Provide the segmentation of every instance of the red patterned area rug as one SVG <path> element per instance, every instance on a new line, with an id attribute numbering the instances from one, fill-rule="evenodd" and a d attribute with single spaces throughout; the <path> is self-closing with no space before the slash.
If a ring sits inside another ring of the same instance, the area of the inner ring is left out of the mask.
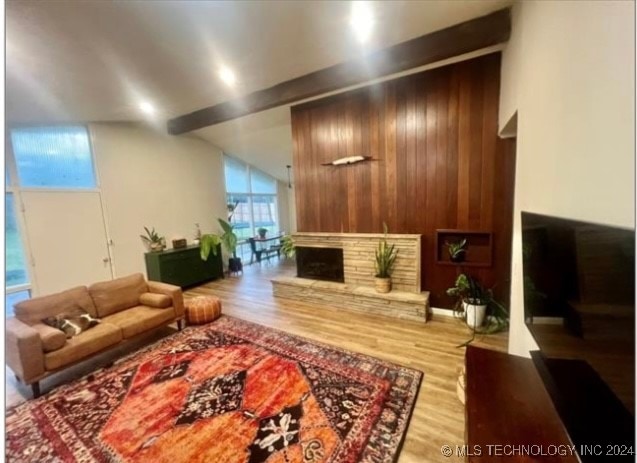
<path id="1" fill-rule="evenodd" d="M 9 410 L 6 418 L 7 462 L 131 462 L 316 463 L 391 462 L 397 459 L 422 378 L 421 372 L 291 335 L 255 324 L 224 316 L 213 324 L 187 329 L 125 358 L 108 368 Z"/>

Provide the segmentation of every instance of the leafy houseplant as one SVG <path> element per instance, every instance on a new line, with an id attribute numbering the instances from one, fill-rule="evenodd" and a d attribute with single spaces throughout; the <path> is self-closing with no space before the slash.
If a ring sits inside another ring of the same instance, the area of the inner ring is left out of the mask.
<path id="1" fill-rule="evenodd" d="M 163 251 L 166 246 L 165 238 L 161 236 L 155 231 L 154 226 L 150 231 L 147 227 L 143 227 L 147 235 L 140 235 L 140 237 L 148 249 L 152 252 L 156 252 Z"/>
<path id="2" fill-rule="evenodd" d="M 383 222 L 384 236 L 379 242 L 375 254 L 375 266 L 376 270 L 375 281 L 375 287 L 377 292 L 382 293 L 387 293 L 391 291 L 391 274 L 398 250 L 395 250 L 395 245 L 388 246 L 386 238 L 388 231 L 387 225 Z"/>
<path id="3" fill-rule="evenodd" d="M 465 320 L 467 324 L 473 331 L 473 337 L 461 346 L 466 345 L 473 341 L 476 332 L 486 334 L 498 332 L 508 327 L 509 315 L 507 309 L 500 303 L 493 298 L 491 289 L 486 289 L 474 278 L 465 274 L 461 274 L 457 277 L 454 286 L 446 290 L 447 295 L 458 298 L 454 310 L 455 312 L 460 314 Z M 485 316 L 488 310 L 490 313 L 485 325 Z"/>
<path id="4" fill-rule="evenodd" d="M 233 226 L 229 223 L 222 219 L 217 219 L 224 233 L 220 235 L 214 234 L 205 234 L 201 236 L 200 243 L 200 255 L 202 260 L 207 260 L 211 251 L 216 257 L 217 253 L 217 247 L 220 243 L 232 257 L 229 258 L 228 270 L 232 273 L 236 273 L 242 271 L 242 266 L 241 259 L 236 256 L 236 250 L 238 242 L 238 239 L 233 230 Z"/>
<path id="5" fill-rule="evenodd" d="M 261 227 L 256 231 L 258 231 L 258 235 L 263 239 L 265 238 L 268 230 L 265 228 Z"/>
<path id="6" fill-rule="evenodd" d="M 447 242 L 445 243 L 448 248 L 449 255 L 452 262 L 460 262 L 464 261 L 465 256 L 466 252 L 467 239 L 464 238 L 458 242 L 452 242 L 454 243 Z"/>
<path id="7" fill-rule="evenodd" d="M 491 299 L 491 294 L 490 290 L 484 289 L 477 280 L 472 277 L 465 274 L 460 274 L 456 279 L 454 287 L 447 289 L 447 295 L 458 297 L 458 302 L 456 305 L 456 310 L 462 305 L 467 324 L 473 328 L 481 326 L 484 320 L 487 305 Z"/>
<path id="8" fill-rule="evenodd" d="M 281 251 L 285 257 L 290 258 L 294 256 L 295 254 L 295 246 L 291 237 L 292 236 L 284 236 L 281 240 Z"/>
<path id="9" fill-rule="evenodd" d="M 233 225 L 226 221 L 219 218 L 218 221 L 224 233 L 220 237 L 221 242 L 231 256 L 229 259 L 228 269 L 230 273 L 237 273 L 243 271 L 241 259 L 236 255 L 236 251 L 238 243 L 238 238 L 233 229 Z"/>
<path id="10" fill-rule="evenodd" d="M 200 255 L 202 260 L 207 260 L 211 251 L 215 257 L 217 254 L 217 248 L 221 241 L 219 235 L 213 234 L 202 234 L 199 240 L 200 248 Z"/>

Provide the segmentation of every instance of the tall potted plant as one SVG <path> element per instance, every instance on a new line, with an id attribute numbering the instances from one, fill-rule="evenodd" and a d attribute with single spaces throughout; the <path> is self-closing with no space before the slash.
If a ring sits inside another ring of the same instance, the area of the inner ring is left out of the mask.
<path id="1" fill-rule="evenodd" d="M 388 232 L 387 224 L 383 223 L 384 233 L 384 237 L 379 242 L 375 254 L 375 266 L 376 270 L 375 279 L 375 288 L 378 293 L 387 293 L 391 291 L 392 286 L 391 275 L 397 254 L 398 251 L 395 249 L 395 245 L 389 246 L 386 239 Z"/>
<path id="2" fill-rule="evenodd" d="M 219 218 L 218 221 L 224 233 L 220 235 L 214 234 L 205 234 L 200 237 L 200 255 L 202 260 L 207 260 L 211 251 L 216 257 L 217 253 L 217 247 L 220 243 L 232 257 L 229 257 L 228 268 L 229 272 L 233 273 L 242 272 L 242 263 L 240 258 L 236 256 L 236 251 L 238 242 L 238 238 L 233 230 L 233 226 L 224 220 Z"/>
<path id="3" fill-rule="evenodd" d="M 233 225 L 219 217 L 218 221 L 224 233 L 220 237 L 221 242 L 227 251 L 232 257 L 229 257 L 228 270 L 232 273 L 242 272 L 243 271 L 241 259 L 236 255 L 236 251 L 238 243 L 238 238 L 233 229 Z"/>

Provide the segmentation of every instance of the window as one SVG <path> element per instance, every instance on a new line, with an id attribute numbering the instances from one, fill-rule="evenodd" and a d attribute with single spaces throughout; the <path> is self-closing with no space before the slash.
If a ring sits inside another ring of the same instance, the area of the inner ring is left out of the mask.
<path id="1" fill-rule="evenodd" d="M 96 188 L 96 183 L 92 157 L 87 129 L 82 126 L 68 126 L 64 127 L 35 127 L 15 129 L 11 131 L 11 138 L 20 187 L 29 188 L 64 188 L 87 189 Z"/>
<path id="2" fill-rule="evenodd" d="M 14 193 L 8 191 L 5 195 L 5 248 L 6 252 L 5 281 L 6 292 L 5 301 L 5 316 L 11 316 L 14 312 L 14 305 L 22 301 L 30 298 L 29 281 L 25 255 L 17 218 L 16 209 L 16 199 Z"/>
<path id="3" fill-rule="evenodd" d="M 259 228 L 266 228 L 270 236 L 279 232 L 277 204 L 277 187 L 276 180 L 270 176 L 236 159 L 226 156 L 224 161 L 227 198 L 229 210 L 233 210 L 231 221 L 239 238 L 243 240 L 256 235 Z"/>
<path id="4" fill-rule="evenodd" d="M 246 239 L 253 236 L 251 221 L 251 212 L 249 195 L 245 194 L 228 194 L 227 197 L 228 205 L 235 209 L 234 210 L 231 219 L 235 232 L 239 239 Z"/>
<path id="5" fill-rule="evenodd" d="M 263 194 L 267 194 L 276 195 L 276 183 L 275 179 L 262 172 L 255 169 L 250 169 L 251 189 L 251 193 L 256 194 L 258 193 Z"/>
<path id="6" fill-rule="evenodd" d="M 276 195 L 254 195 L 252 198 L 252 205 L 254 225 L 255 229 L 262 228 L 267 228 L 269 236 L 278 232 L 277 216 L 276 199 Z"/>
<path id="7" fill-rule="evenodd" d="M 25 285 L 29 283 L 23 245 L 18 225 L 15 204 L 14 193 L 5 193 L 5 226 L 6 266 L 5 283 L 7 287 L 11 287 Z"/>
<path id="8" fill-rule="evenodd" d="M 225 170 L 226 192 L 247 193 L 249 192 L 248 183 L 248 175 L 247 166 L 241 162 L 232 158 L 226 156 L 224 164 Z"/>
<path id="9" fill-rule="evenodd" d="M 14 315 L 14 305 L 30 298 L 30 290 L 27 289 L 9 293 L 6 294 L 5 301 L 5 315 L 6 317 Z"/>

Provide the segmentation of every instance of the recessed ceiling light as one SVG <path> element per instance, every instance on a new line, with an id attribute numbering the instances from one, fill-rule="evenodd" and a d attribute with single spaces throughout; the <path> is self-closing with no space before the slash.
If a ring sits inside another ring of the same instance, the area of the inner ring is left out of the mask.
<path id="1" fill-rule="evenodd" d="M 149 102 L 148 101 L 144 101 L 139 104 L 139 108 L 141 112 L 149 116 L 155 114 L 156 110 L 154 106 Z"/>
<path id="2" fill-rule="evenodd" d="M 350 24 L 359 42 L 366 43 L 371 36 L 372 29 L 374 24 L 374 19 L 371 7 L 368 2 L 360 1 L 353 1 L 351 8 Z"/>
<path id="3" fill-rule="evenodd" d="M 220 79 L 226 84 L 229 86 L 234 86 L 236 82 L 236 77 L 233 71 L 227 67 L 226 68 L 225 66 L 220 69 L 218 74 Z"/>

